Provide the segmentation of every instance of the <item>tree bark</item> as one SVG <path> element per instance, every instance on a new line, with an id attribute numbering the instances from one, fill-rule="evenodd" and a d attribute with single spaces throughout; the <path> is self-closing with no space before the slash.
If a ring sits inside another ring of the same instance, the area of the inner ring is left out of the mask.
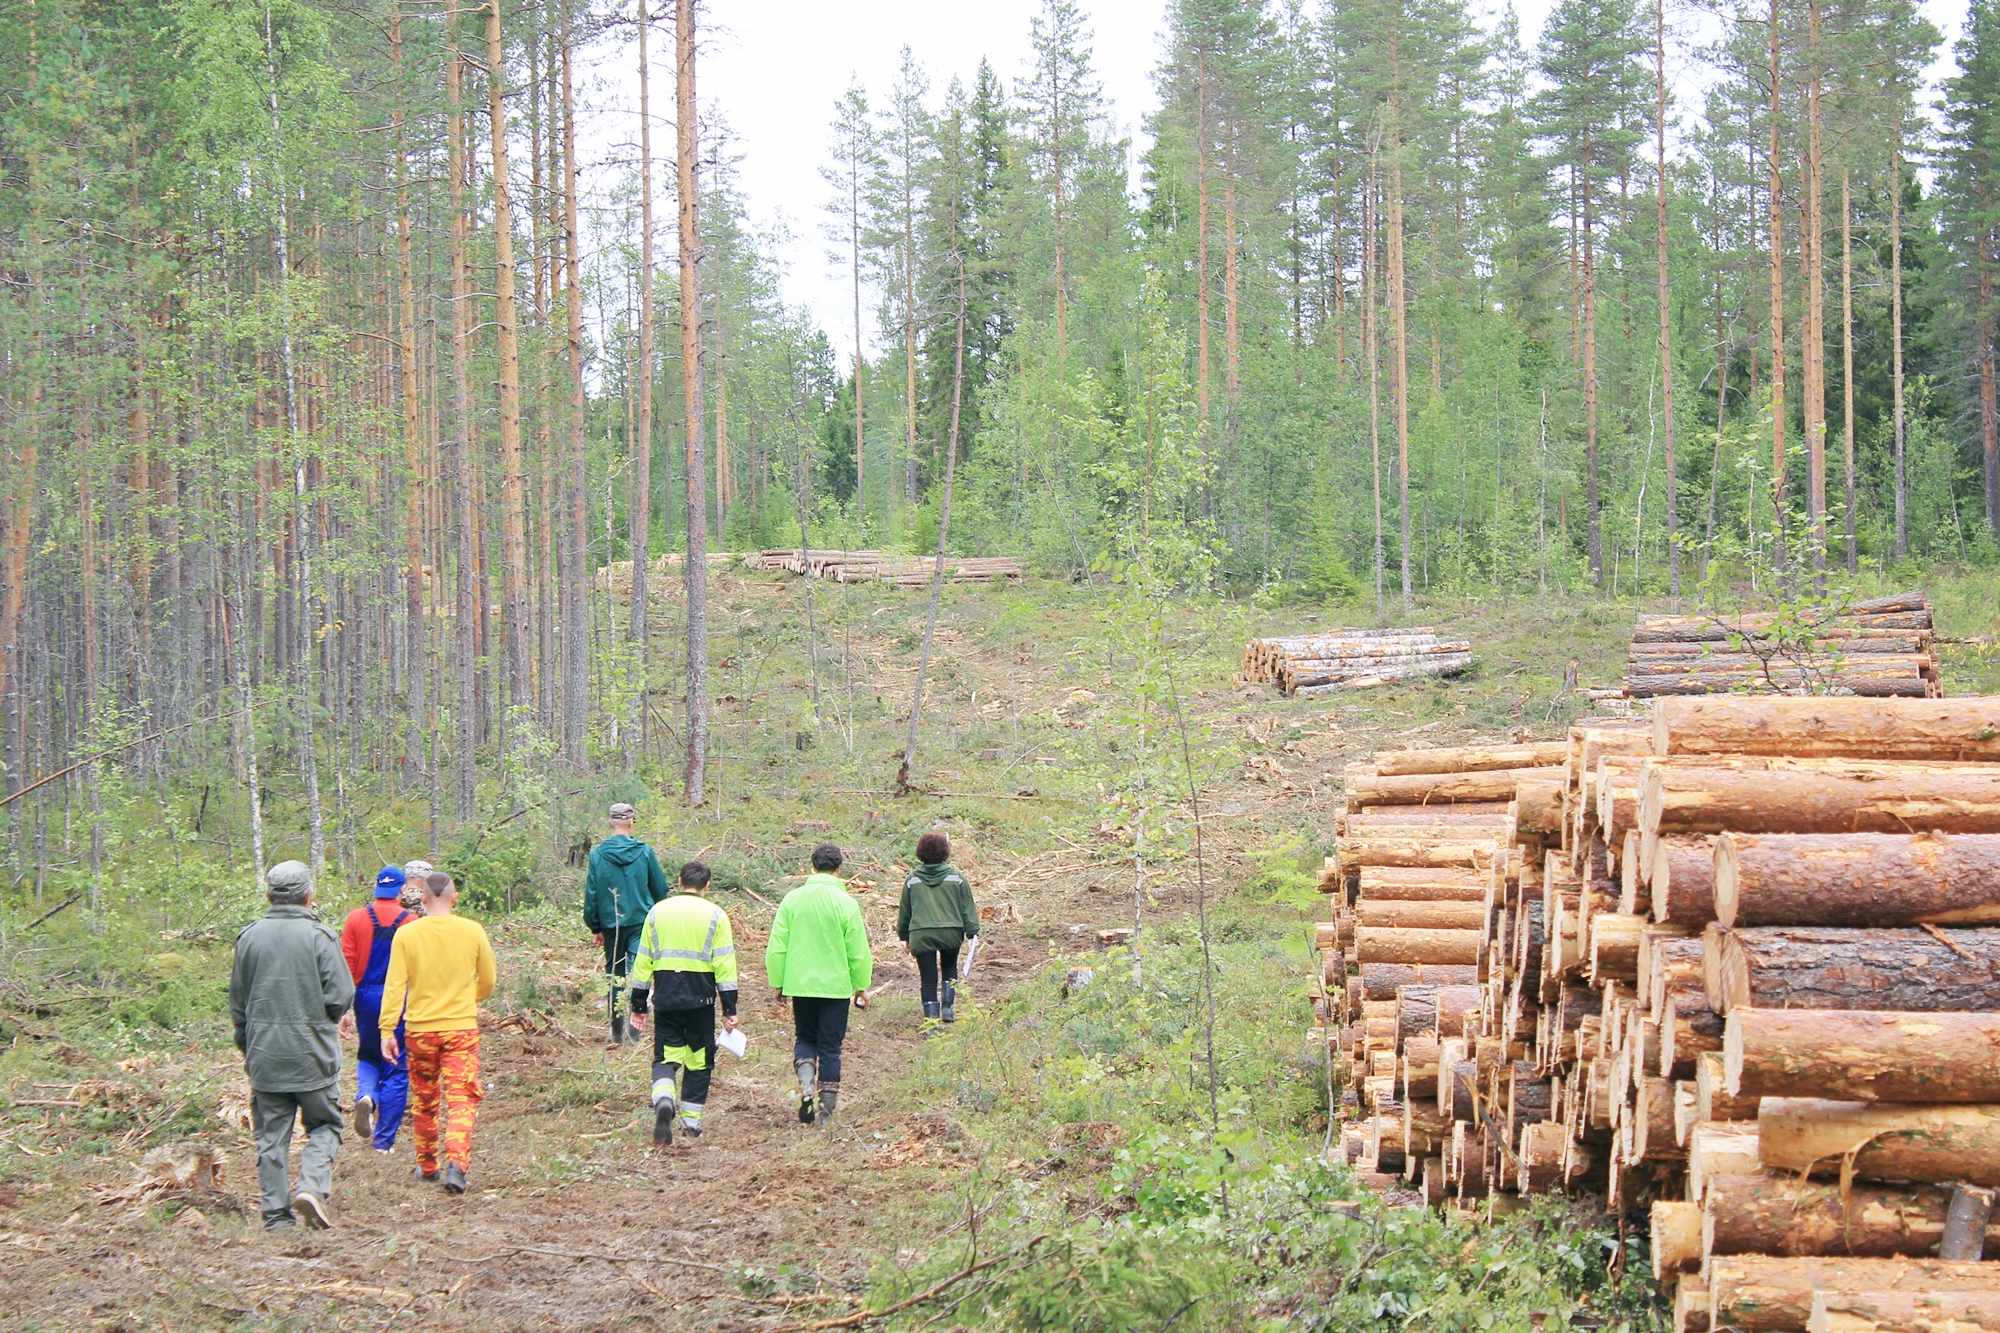
<path id="1" fill-rule="evenodd" d="M 1768 172 L 1768 199 L 1770 234 L 1771 307 L 1773 466 L 1771 481 L 1773 505 L 1773 564 L 1782 576 L 1786 569 L 1785 463 L 1786 400 L 1785 314 L 1779 132 L 1782 119 L 1782 92 L 1780 58 L 1781 24 L 1779 0 L 1769 0 L 1769 64 L 1770 114 Z"/>
<path id="2" fill-rule="evenodd" d="M 2000 1103 L 2000 1013 L 1781 1010 L 1737 1008 L 1728 1015 L 1724 1043 L 1726 1086 L 1732 1096 L 1823 1097 L 1873 1102 L 1924 1103 Z"/>
<path id="3" fill-rule="evenodd" d="M 1480 930 L 1426 930 L 1364 927 L 1356 929 L 1356 958 L 1361 965 L 1386 962 L 1450 965 L 1477 964 L 1484 936 Z"/>
<path id="4" fill-rule="evenodd" d="M 636 654 L 639 685 L 634 717 L 630 719 L 626 756 L 628 769 L 643 749 L 650 725 L 649 651 L 651 471 L 654 438 L 655 282 L 653 196 L 648 42 L 650 23 L 649 0 L 637 0 L 636 26 L 639 85 L 641 220 L 639 290 L 639 337 L 636 414 L 638 431 L 631 447 L 628 501 L 628 549 L 632 568 L 628 636 Z M 701 489 L 693 493 L 705 498 L 705 478 Z M 676 0 L 676 4 L 690 4 L 693 0 Z"/>
<path id="5" fill-rule="evenodd" d="M 1898 832 L 1914 827 L 1957 833 L 2000 833 L 2000 771 L 1931 767 L 1917 763 L 1825 761 L 1838 767 L 1812 768 L 1775 762 L 1770 770 L 1678 767 L 1657 763 L 1646 772 L 1638 820 L 1641 831 L 1661 835 L 1724 832 L 1773 833 Z"/>
<path id="6" fill-rule="evenodd" d="M 476 538 L 473 508 L 472 395 L 470 376 L 472 294 L 467 239 L 469 225 L 464 199 L 468 174 L 465 121 L 462 106 L 463 63 L 458 46 L 459 10 L 455 2 L 447 7 L 445 81 L 447 100 L 448 184 L 452 278 L 453 427 L 447 464 L 452 474 L 453 535 L 456 559 L 455 650 L 453 666 L 457 689 L 453 775 L 454 813 L 462 821 L 471 819 L 475 808 L 478 699 L 475 683 L 478 612 L 475 581 Z"/>
<path id="7" fill-rule="evenodd" d="M 707 580 L 703 384 L 700 361 L 701 249 L 698 214 L 698 105 L 696 93 L 696 0 L 675 0 L 676 40 L 676 106 L 680 282 L 687 500 L 685 583 L 686 595 L 686 754 L 683 777 L 686 803 L 695 807 L 703 803 L 708 729 Z M 857 413 L 859 401 L 859 376 L 857 368 Z"/>
<path id="8" fill-rule="evenodd" d="M 1368 867 L 1362 871 L 1361 896 L 1363 901 L 1379 900 L 1459 904 L 1484 902 L 1490 885 L 1491 874 L 1475 871 L 1461 872 L 1449 869 L 1386 867 Z M 1383 880 L 1382 875 L 1419 876 L 1394 880 Z"/>
<path id="9" fill-rule="evenodd" d="M 1950 1330 L 2000 1330 L 2000 1292 L 1967 1291 L 1954 1293 L 1831 1291 L 1815 1291 L 1808 1333 L 1946 1333 Z"/>
<path id="10" fill-rule="evenodd" d="M 589 772 L 588 737 L 588 601 L 589 596 L 587 490 L 585 435 L 587 404 L 583 359 L 581 267 L 573 83 L 573 10 L 564 4 L 561 61 L 562 66 L 563 216 L 565 336 L 569 382 L 565 493 L 567 511 L 564 537 L 563 602 L 563 739 L 565 762 L 573 774 Z"/>
<path id="11" fill-rule="evenodd" d="M 1384 751 L 1376 754 L 1373 761 L 1377 774 L 1383 776 L 1466 773 L 1556 766 L 1566 762 L 1568 747 L 1566 740 L 1516 745 L 1483 745 L 1421 750 Z"/>
<path id="12" fill-rule="evenodd" d="M 2000 922 L 2000 834 L 1932 834 L 1725 834 L 1716 840 L 1715 871 L 1716 918 L 1725 926 L 1783 925 L 1880 926 Z"/>
<path id="13" fill-rule="evenodd" d="M 419 375 L 406 132 L 407 112 L 403 95 L 399 92 L 393 113 L 397 212 L 396 265 L 398 295 L 400 380 L 404 458 L 406 471 L 404 512 L 406 652 L 408 675 L 405 763 L 420 775 L 425 771 L 424 739 L 429 711 L 425 620 L 423 612 L 424 570 L 421 536 L 424 526 L 426 474 Z M 392 65 L 400 82 L 403 65 L 403 2 L 397 0 L 390 12 Z"/>
<path id="14" fill-rule="evenodd" d="M 2000 1292 L 2000 1266 L 1907 1258 L 1776 1257 L 1743 1255 L 1718 1258 L 1710 1262 L 1710 1316 L 1713 1328 L 1730 1327 L 1741 1333 L 1807 1333 L 1816 1290 L 1852 1290 L 1939 1293 L 1958 1291 Z"/>
<path id="15" fill-rule="evenodd" d="M 1668 252 L 1665 123 L 1667 101 L 1665 75 L 1664 0 L 1656 0 L 1656 144 L 1658 305 L 1666 500 L 1667 537 L 1671 603 L 1677 610 L 1681 593 L 1678 533 L 1678 480 L 1674 421 Z"/>
<path id="16" fill-rule="evenodd" d="M 1975 355 L 1979 373 L 1979 414 L 1981 430 L 1984 508 L 1988 525 L 2000 531 L 2000 395 L 1996 394 L 1993 298 L 1993 267 L 1995 260 L 1992 233 L 1982 228 L 1977 243 L 1979 265 L 1976 286 L 1977 311 Z"/>
<path id="17" fill-rule="evenodd" d="M 1882 1257 L 1936 1255 L 1953 1191 L 1943 1186 L 1851 1184 L 1844 1193 L 1840 1187 L 1759 1173 L 1716 1177 L 1709 1180 L 1703 1203 L 1702 1248 L 1707 1255 L 1831 1256 Z"/>
<path id="18" fill-rule="evenodd" d="M 531 655 L 529 649 L 528 558 L 526 536 L 526 477 L 521 444 L 520 362 L 518 344 L 518 312 L 513 251 L 505 94 L 505 61 L 499 0 L 488 0 L 486 39 L 493 188 L 499 430 L 502 472 L 503 610 L 509 705 L 516 709 L 533 702 Z M 512 727 L 503 714 L 502 735 Z"/>
<path id="19" fill-rule="evenodd" d="M 1852 1175 L 1855 1179 L 2000 1185 L 2000 1106 L 1951 1104 L 1901 1105 L 1772 1096 L 1762 1101 L 1758 1113 L 1758 1158 L 1765 1169 L 1837 1177 L 1845 1168 L 1844 1159 L 1852 1153 Z"/>
<path id="20" fill-rule="evenodd" d="M 1444 965 L 1413 963 L 1370 962 L 1362 964 L 1357 978 L 1351 984 L 1357 985 L 1364 1001 L 1394 1000 L 1399 989 L 1412 986 L 1473 986 L 1477 984 L 1477 967 L 1469 965 Z"/>
<path id="21" fill-rule="evenodd" d="M 1842 166 L 1842 344 L 1843 366 L 1842 406 L 1844 435 L 1845 525 L 1847 568 L 1850 576 L 1858 575 L 1855 394 L 1853 346 L 1854 331 L 1852 265 L 1852 201 L 1850 168 Z"/>
<path id="22" fill-rule="evenodd" d="M 2000 700 L 1979 697 L 1897 701 L 1820 697 L 1800 698 L 1737 696 L 1663 701 L 1653 709 L 1653 753 L 1661 755 L 1736 754 L 1883 760 L 2000 761 Z"/>
<path id="23" fill-rule="evenodd" d="M 1409 836 L 1350 838 L 1341 842 L 1337 863 L 1343 872 L 1367 867 L 1402 867 L 1483 869 L 1490 866 L 1499 843 L 1492 839 L 1443 842 L 1431 840 L 1420 830 L 1413 830 Z"/>
<path id="24" fill-rule="evenodd" d="M 1902 168 L 1900 146 L 1900 107 L 1892 127 L 1890 196 L 1891 202 L 1890 244 L 1891 251 L 1892 395 L 1895 534 L 1894 553 L 1897 560 L 1905 559 L 1907 552 L 1905 465 L 1905 443 L 1902 250 L 1901 239 Z"/>
<path id="25" fill-rule="evenodd" d="M 1506 769 L 1469 772 L 1377 776 L 1355 775 L 1348 779 L 1346 790 L 1350 810 L 1380 805 L 1427 805 L 1439 802 L 1513 800 L 1519 782 L 1526 780 L 1567 780 L 1566 768 L 1552 767 Z"/>
<path id="26" fill-rule="evenodd" d="M 1485 922 L 1484 902 L 1420 900 L 1372 900 L 1364 898 L 1357 906 L 1361 926 L 1434 930 L 1483 929 Z"/>
<path id="27" fill-rule="evenodd" d="M 1387 198 L 1387 279 L 1394 353 L 1392 388 L 1397 431 L 1401 546 L 1401 573 L 1403 602 L 1406 613 L 1413 607 L 1409 482 L 1409 410 L 1405 266 L 1402 207 L 1402 175 L 1400 167 L 1399 60 L 1398 34 L 1393 17 L 1387 39 L 1390 67 L 1387 109 L 1388 129 L 1389 180 Z"/>
<path id="28" fill-rule="evenodd" d="M 1938 938 L 1923 930 L 1793 926 L 1730 930 L 1712 923 L 1704 937 L 1704 980 L 1711 1007 L 1726 1015 L 1739 1008 L 1821 1010 L 2000 1011 L 2000 930 L 1951 930 Z"/>

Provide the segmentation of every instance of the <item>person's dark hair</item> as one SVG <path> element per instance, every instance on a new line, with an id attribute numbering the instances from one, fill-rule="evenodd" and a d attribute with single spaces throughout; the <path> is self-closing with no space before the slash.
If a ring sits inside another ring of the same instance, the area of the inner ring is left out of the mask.
<path id="1" fill-rule="evenodd" d="M 684 886 L 695 889 L 705 888 L 711 881 L 711 871 L 703 862 L 697 860 L 684 863 L 680 868 L 678 874 L 679 883 Z"/>
<path id="2" fill-rule="evenodd" d="M 440 897 L 452 891 L 455 887 L 455 882 L 449 874 L 441 871 L 435 871 L 425 878 L 425 886 L 432 897 Z"/>
<path id="3" fill-rule="evenodd" d="M 816 845 L 811 854 L 811 865 L 816 872 L 830 873 L 839 869 L 843 862 L 843 855 L 837 846 L 829 842 Z"/>
<path id="4" fill-rule="evenodd" d="M 943 832 L 932 831 L 921 834 L 916 845 L 916 856 L 919 862 L 930 865 L 942 864 L 948 860 L 950 853 L 950 845 L 947 837 Z"/>

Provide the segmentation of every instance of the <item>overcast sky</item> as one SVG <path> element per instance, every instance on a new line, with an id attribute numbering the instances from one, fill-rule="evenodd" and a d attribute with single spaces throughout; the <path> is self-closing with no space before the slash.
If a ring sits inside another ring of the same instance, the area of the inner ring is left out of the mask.
<path id="1" fill-rule="evenodd" d="M 821 177 L 834 103 L 856 78 L 879 106 L 886 99 L 906 43 L 931 76 L 934 98 L 954 75 L 969 84 L 982 56 L 1012 88 L 1029 55 L 1029 22 L 1042 0 L 711 0 L 704 10 L 710 26 L 699 83 L 703 104 L 720 107 L 736 137 L 738 181 L 760 226 L 783 222 L 793 238 L 780 255 L 788 299 L 811 308 L 838 348 L 851 348 L 851 296 L 844 269 L 828 261 L 820 207 L 830 192 Z M 1093 57 L 1119 128 L 1143 143 L 1143 119 L 1158 104 L 1150 75 L 1160 57 L 1166 0 L 1080 0 L 1094 34 Z M 615 101 L 636 105 L 631 47 L 599 46 L 595 73 Z M 655 105 L 671 115 L 671 28 L 662 28 L 655 58 Z M 1922 0 L 1922 7 L 1946 35 L 1946 55 L 1963 19 L 1967 0 Z M 1532 47 L 1554 0 L 1516 0 L 1524 43 Z M 1678 82 L 1690 93 L 1700 82 L 1698 71 L 1686 71 Z M 654 150 L 671 158 L 671 129 Z M 1474 6 L 1497 14 L 1498 2 Z M 663 238 L 671 245 L 671 218 Z M 670 164 L 659 179 L 670 182 Z"/>

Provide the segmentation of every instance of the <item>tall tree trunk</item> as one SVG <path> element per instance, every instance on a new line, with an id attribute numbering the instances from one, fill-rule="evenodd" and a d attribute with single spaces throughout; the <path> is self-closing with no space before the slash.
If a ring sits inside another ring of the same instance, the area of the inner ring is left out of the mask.
<path id="1" fill-rule="evenodd" d="M 1977 313 L 1976 350 L 1979 378 L 1979 411 L 1981 430 L 1985 511 L 1989 527 L 1995 523 L 1996 464 L 2000 462 L 2000 402 L 1996 402 L 1995 363 L 1995 322 L 1993 310 L 1993 269 L 1995 258 L 1992 231 L 1982 228 L 1977 241 L 1979 268 L 1976 287 Z"/>
<path id="2" fill-rule="evenodd" d="M 850 245 L 854 349 L 854 411 L 856 475 L 855 514 L 857 522 L 862 518 L 865 508 L 865 448 L 864 359 L 860 272 L 860 237 L 859 204 L 862 187 L 862 162 L 858 148 L 851 156 L 849 185 Z M 695 0 L 675 0 L 676 4 L 692 4 Z M 689 493 L 700 497 L 702 489 L 694 488 Z M 690 508 L 691 521 L 695 510 Z M 689 317 L 683 312 L 683 321 Z"/>
<path id="3" fill-rule="evenodd" d="M 925 630 L 915 682 L 905 748 L 896 780 L 900 792 L 909 792 L 917 746 L 924 686 L 937 618 L 948 546 L 948 529 L 955 474 L 955 459 L 960 427 L 964 377 L 964 334 L 967 300 L 963 252 L 960 245 L 955 192 L 952 208 L 952 246 L 957 278 L 957 312 L 955 330 L 954 377 L 951 424 L 948 436 L 945 479 L 940 509 L 940 522 Z"/>
<path id="4" fill-rule="evenodd" d="M 913 511 L 918 501 L 917 474 L 918 435 L 917 424 L 918 409 L 916 368 L 917 360 L 916 349 L 915 274 L 917 255 L 914 234 L 916 214 L 911 150 L 906 140 L 903 179 L 903 307 L 906 362 L 906 458 L 905 463 L 906 503 Z M 722 386 L 721 369 L 718 365 L 718 393 Z M 722 444 L 720 429 L 717 443 Z M 720 420 L 721 404 L 719 399 L 718 412 Z"/>
<path id="5" fill-rule="evenodd" d="M 1853 341 L 1852 224 L 1851 177 L 1849 167 L 1842 165 L 1842 301 L 1844 472 L 1845 529 L 1847 568 L 1850 575 L 1858 575 L 1858 551 L 1856 530 L 1856 439 Z"/>
<path id="6" fill-rule="evenodd" d="M 1391 386 L 1397 428 L 1399 497 L 1401 520 L 1401 576 L 1404 612 L 1412 610 L 1411 549 L 1409 486 L 1409 408 L 1406 311 L 1400 156 L 1398 35 L 1393 27 L 1389 35 L 1390 83 L 1388 103 L 1389 145 L 1389 176 L 1387 206 L 1387 278 L 1394 349 L 1394 367 Z"/>
<path id="7" fill-rule="evenodd" d="M 1891 153 L 1891 215 L 1890 240 L 1892 255 L 1891 303 L 1892 307 L 1892 391 L 1895 530 L 1895 559 L 1902 560 L 1907 554 L 1906 513 L 1902 250 L 1901 243 L 1901 203 L 1903 190 L 1899 119 L 1892 130 Z"/>
<path id="8" fill-rule="evenodd" d="M 455 652 L 453 665 L 457 688 L 453 788 L 455 814 L 461 821 L 473 817 L 476 799 L 476 751 L 480 702 L 475 682 L 478 609 L 475 582 L 476 537 L 473 500 L 472 417 L 470 354 L 472 289 L 468 251 L 469 220 L 464 209 L 467 177 L 466 127 L 462 105 L 463 64 L 458 44 L 460 11 L 455 2 L 447 6 L 445 82 L 447 98 L 448 192 L 452 278 L 453 426 L 450 442 L 454 541 L 456 560 Z"/>
<path id="9" fill-rule="evenodd" d="M 1210 343 L 1208 131 L 1207 126 L 1208 96 L 1204 53 L 1196 52 L 1197 74 L 1196 138 L 1197 154 L 1197 361 L 1196 365 L 1198 425 L 1204 451 L 1208 444 Z"/>
<path id="10" fill-rule="evenodd" d="M 1772 381 L 1773 467 L 1771 483 L 1774 512 L 1773 564 L 1782 576 L 1787 566 L 1785 530 L 1785 394 L 1786 372 L 1785 360 L 1782 208 L 1779 145 L 1779 132 L 1782 115 L 1780 49 L 1780 16 L 1778 0 L 1771 0 L 1769 76 L 1771 97 L 1768 164 L 1768 199 L 1770 236 Z"/>
<path id="11" fill-rule="evenodd" d="M 1820 47 L 1820 0 L 1808 0 L 1808 138 L 1802 225 L 1802 263 L 1806 302 L 1806 324 L 1801 347 L 1805 382 L 1804 423 L 1809 451 L 1808 505 L 1816 592 L 1824 587 L 1826 532 L 1826 456 L 1824 262 L 1823 170 Z"/>
<path id="12" fill-rule="evenodd" d="M 655 357 L 654 238 L 648 38 L 650 19 L 646 0 L 638 0 L 637 30 L 639 75 L 641 171 L 641 245 L 637 417 L 637 439 L 632 450 L 630 492 L 628 504 L 628 543 L 632 572 L 629 636 L 637 653 L 640 686 L 631 731 L 638 748 L 628 742 L 626 753 L 628 769 L 644 745 L 649 729 L 649 542 L 652 494 L 650 472 L 653 444 L 653 372 Z"/>
<path id="13" fill-rule="evenodd" d="M 502 472 L 503 609 L 508 695 L 506 704 L 515 710 L 533 703 L 529 642 L 528 561 L 526 534 L 526 477 L 521 444 L 520 364 L 505 102 L 505 61 L 499 0 L 488 0 L 486 40 L 493 185 L 495 277 L 498 371 L 499 427 Z M 500 733 L 505 744 L 512 726 L 511 715 L 503 709 Z"/>
<path id="14" fill-rule="evenodd" d="M 1378 622 L 1386 621 L 1384 533 L 1381 466 L 1379 316 L 1376 306 L 1376 228 L 1375 213 L 1379 171 L 1378 154 L 1371 152 L 1369 179 L 1364 203 L 1362 264 L 1364 352 L 1368 362 L 1369 401 L 1374 530 L 1374 578 Z"/>
<path id="15" fill-rule="evenodd" d="M 1665 459 L 1667 538 L 1671 604 L 1675 612 L 1679 610 L 1681 587 L 1678 530 L 1678 478 L 1674 421 L 1667 217 L 1667 188 L 1665 142 L 1666 86 L 1664 76 L 1664 0 L 1656 0 L 1656 172 L 1658 297 L 1664 451 Z"/>
<path id="16" fill-rule="evenodd" d="M 1225 369 L 1227 447 L 1234 453 L 1239 428 L 1240 390 L 1239 260 L 1237 237 L 1237 179 L 1233 123 L 1226 127 L 1228 150 L 1225 157 L 1224 195 Z"/>
<path id="17" fill-rule="evenodd" d="M 699 274 L 701 243 L 698 221 L 698 104 L 696 96 L 696 47 L 695 0 L 675 0 L 676 32 L 676 95 L 681 337 L 686 414 L 685 435 L 688 518 L 686 529 L 686 653 L 687 751 L 684 770 L 685 797 L 690 806 L 703 804 L 708 723 L 708 687 L 705 476 L 700 335 L 701 292 Z M 857 412 L 859 399 L 859 330 L 857 318 Z"/>
<path id="18" fill-rule="evenodd" d="M 404 507 L 406 652 L 408 675 L 405 760 L 412 771 L 421 774 L 425 770 L 424 739 L 429 704 L 423 604 L 424 570 L 421 536 L 424 526 L 424 490 L 426 475 L 422 434 L 422 402 L 419 382 L 407 144 L 407 112 L 401 86 L 403 63 L 403 0 L 396 0 L 390 14 L 392 63 L 400 87 L 393 113 L 397 202 L 396 268 L 398 289 L 400 381 L 404 454 L 407 473 Z M 246 726 L 251 721 L 246 701 Z"/>
<path id="19" fill-rule="evenodd" d="M 561 55 L 563 191 L 563 297 L 566 325 L 565 338 L 569 380 L 564 496 L 567 509 L 565 526 L 562 611 L 563 697 L 563 732 L 566 763 L 572 772 L 581 774 L 589 771 L 588 738 L 588 598 L 589 594 L 587 490 L 585 435 L 587 404 L 583 362 L 582 307 L 583 303 L 579 238 L 573 85 L 574 15 L 569 0 L 564 0 Z"/>
<path id="20" fill-rule="evenodd" d="M 1580 227 L 1583 315 L 1583 384 L 1585 415 L 1586 464 L 1587 553 L 1593 584 L 1602 590 L 1605 585 L 1598 463 L 1598 391 L 1596 367 L 1596 292 L 1594 258 L 1594 226 L 1592 184 L 1590 176 L 1593 144 L 1586 134 L 1580 184 Z"/>
<path id="21" fill-rule="evenodd" d="M 312 514 L 308 494 L 308 461 L 300 424 L 300 406 L 289 294 L 289 240 L 288 205 L 281 164 L 276 173 L 276 256 L 281 317 L 281 347 L 288 441 L 293 456 L 295 521 L 299 533 L 294 590 L 297 644 L 294 702 L 299 711 L 300 762 L 308 803 L 310 869 L 317 880 L 325 865 L 325 836 L 317 774 L 312 664 L 317 655 L 312 651 L 310 557 L 313 544 Z M 282 164 L 283 153 L 273 19 L 267 0 L 264 17 L 268 81 L 268 106 L 276 160 Z M 93 764 L 91 795 L 95 817 L 99 800 Z M 93 828 L 93 876 L 98 858 L 99 831 Z"/>

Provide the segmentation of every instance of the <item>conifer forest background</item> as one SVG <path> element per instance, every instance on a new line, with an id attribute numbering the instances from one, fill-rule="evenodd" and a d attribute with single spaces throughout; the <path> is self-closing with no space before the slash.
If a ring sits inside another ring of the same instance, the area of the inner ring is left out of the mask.
<path id="1" fill-rule="evenodd" d="M 354 809 L 363 788 L 409 799 L 430 835 L 523 808 L 571 775 L 628 771 L 657 753 L 660 781 L 699 801 L 709 724 L 704 553 L 796 546 L 935 550 L 950 473 L 949 549 L 1021 557 L 1036 577 L 1088 582 L 1137 560 L 1185 596 L 1346 605 L 1344 619 L 1398 621 L 1420 596 L 1705 599 L 1928 563 L 2000 565 L 2000 421 L 1993 286 L 2000 242 L 2000 7 L 1975 0 L 1955 52 L 1909 0 L 1561 0 L 1534 46 L 1457 0 L 1179 0 L 1168 8 L 1144 150 L 1121 138 L 1092 66 L 1092 44 L 1157 36 L 1099 31 L 1079 0 L 1044 0 L 1023 68 L 933 72 L 909 49 L 890 87 L 854 87 L 827 113 L 823 194 L 796 209 L 852 288 L 852 325 L 829 331 L 780 296 L 780 238 L 746 208 L 723 90 L 695 81 L 711 12 L 689 0 L 132 0 L 0 0 L 0 766 L 5 830 L 20 863 L 103 815 L 106 790 L 246 790 L 261 865 L 261 798 L 299 802 L 317 863 L 360 864 Z M 638 70 L 642 114 L 623 111 L 601 70 Z"/>

